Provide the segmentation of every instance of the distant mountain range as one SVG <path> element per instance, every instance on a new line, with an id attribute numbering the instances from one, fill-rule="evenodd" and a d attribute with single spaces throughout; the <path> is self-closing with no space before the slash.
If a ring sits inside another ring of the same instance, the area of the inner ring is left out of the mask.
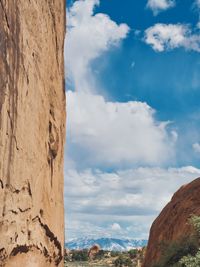
<path id="1" fill-rule="evenodd" d="M 98 244 L 101 248 L 101 249 L 111 251 L 127 251 L 133 248 L 137 248 L 142 247 L 147 245 L 147 240 L 138 240 L 126 239 L 106 238 L 93 239 L 85 238 L 81 238 L 79 239 L 75 239 L 70 241 L 65 244 L 66 247 L 71 250 L 74 249 L 76 250 L 81 249 L 86 249 L 91 248 L 94 244 Z"/>

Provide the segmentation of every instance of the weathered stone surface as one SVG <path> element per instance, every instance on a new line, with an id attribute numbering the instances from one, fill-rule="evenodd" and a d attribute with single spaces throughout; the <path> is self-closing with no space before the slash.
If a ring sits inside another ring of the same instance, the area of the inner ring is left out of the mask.
<path id="1" fill-rule="evenodd" d="M 200 216 L 200 177 L 192 182 L 186 185 L 181 187 L 174 195 L 171 200 L 163 210 L 156 220 L 154 222 L 151 228 L 149 240 L 145 258 L 144 267 L 151 267 L 155 265 L 159 260 L 161 256 L 162 250 L 162 244 L 169 244 L 174 241 L 178 241 L 184 239 L 182 238 L 188 237 L 193 233 L 193 229 L 189 223 L 189 219 L 193 215 Z"/>
<path id="2" fill-rule="evenodd" d="M 0 266 L 30 267 L 63 266 L 64 224 L 63 191 L 63 156 L 65 132 L 65 105 L 63 52 L 65 28 L 65 0 L 0 0 L 0 138 Z"/>

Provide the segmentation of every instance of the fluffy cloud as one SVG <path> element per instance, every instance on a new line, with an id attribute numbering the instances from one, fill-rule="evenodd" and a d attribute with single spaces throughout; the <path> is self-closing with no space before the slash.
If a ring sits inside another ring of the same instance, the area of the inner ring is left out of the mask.
<path id="1" fill-rule="evenodd" d="M 115 231 L 120 231 L 121 230 L 121 226 L 117 223 L 113 223 L 111 226 L 111 229 Z"/>
<path id="2" fill-rule="evenodd" d="M 76 90 L 83 91 L 93 91 L 94 89 L 91 72 L 91 68 L 90 64 L 93 60 L 97 58 L 113 46 L 117 46 L 120 42 L 120 41 L 126 37 L 129 31 L 129 27 L 125 24 L 118 25 L 107 16 L 106 14 L 98 13 L 94 15 L 94 8 L 99 4 L 99 0 L 81 0 L 74 2 L 73 6 L 68 10 L 68 31 L 65 48 L 65 58 L 67 73 L 74 85 Z"/>
<path id="3" fill-rule="evenodd" d="M 166 50 L 170 50 L 181 47 L 187 50 L 191 50 L 195 51 L 200 52 L 200 35 L 196 33 L 193 33 L 189 26 L 190 25 L 180 24 L 155 24 L 155 25 L 149 28 L 145 31 L 145 42 L 150 45 L 152 46 L 155 51 L 162 52 Z"/>
<path id="4" fill-rule="evenodd" d="M 103 96 L 95 95 L 95 80 L 91 70 L 92 61 L 100 56 L 112 47 L 117 45 L 128 35 L 129 27 L 125 24 L 118 25 L 105 14 L 94 14 L 94 8 L 99 4 L 99 0 L 80 0 L 75 2 L 68 11 L 68 32 L 66 45 L 65 49 L 67 73 L 73 84 L 75 92 L 69 91 L 67 95 L 68 107 L 68 152 L 67 154 L 68 164 L 72 164 L 78 162 L 78 165 L 101 166 L 106 166 L 127 165 L 140 163 L 145 164 L 161 164 L 173 157 L 173 148 L 177 134 L 174 132 L 168 134 L 167 127 L 167 123 L 157 121 L 154 116 L 154 110 L 145 103 L 137 102 L 120 103 L 114 102 L 108 102 Z"/>
<path id="5" fill-rule="evenodd" d="M 155 111 L 146 103 L 132 101 L 124 103 L 112 102 L 97 94 L 95 78 L 92 72 L 92 62 L 110 49 L 119 45 L 129 32 L 129 27 L 125 24 L 119 25 L 110 19 L 106 14 L 94 13 L 94 8 L 99 4 L 99 0 L 80 0 L 75 2 L 68 11 L 68 31 L 65 49 L 65 59 L 68 77 L 75 92 L 67 91 L 67 111 L 68 115 L 67 128 L 67 138 L 68 144 L 66 152 L 65 177 L 66 175 L 65 193 L 67 233 L 67 237 L 88 236 L 114 236 L 118 235 L 122 237 L 142 238 L 146 237 L 151 223 L 155 216 L 170 198 L 173 192 L 182 184 L 189 181 L 199 175 L 200 171 L 191 167 L 178 169 L 144 168 L 132 168 L 138 164 L 158 166 L 173 159 L 174 153 L 174 148 L 178 135 L 174 130 L 169 130 L 168 122 L 161 122 L 156 119 Z M 158 51 L 158 44 L 149 42 Z M 163 44 L 163 51 L 166 47 L 166 40 Z M 108 169 L 113 172 L 102 171 Z M 112 171 L 116 168 L 121 170 Z"/>
<path id="6" fill-rule="evenodd" d="M 155 15 L 156 15 L 160 12 L 168 9 L 174 7 L 176 3 L 175 4 L 175 0 L 148 0 L 147 7 L 151 9 L 152 9 L 152 10 L 154 14 Z"/>
<path id="7" fill-rule="evenodd" d="M 68 105 L 68 136 L 69 140 L 68 153 L 72 159 L 80 165 L 81 163 L 87 166 L 119 166 L 128 166 L 140 163 L 143 164 L 161 164 L 173 158 L 173 153 L 174 143 L 177 138 L 177 134 L 173 131 L 168 133 L 167 128 L 168 123 L 164 122 L 160 122 L 155 119 L 155 111 L 145 103 L 133 101 L 124 103 L 114 102 L 107 102 L 102 96 L 70 91 L 67 93 Z"/>
<path id="8" fill-rule="evenodd" d="M 103 230 L 105 236 L 113 235 L 113 231 L 118 227 L 118 232 L 121 236 L 142 238 L 148 235 L 148 229 L 152 221 L 164 206 L 170 199 L 175 191 L 181 186 L 200 176 L 200 170 L 189 166 L 188 167 L 163 169 L 164 168 L 140 168 L 118 171 L 109 173 L 90 169 L 78 172 L 77 170 L 68 170 L 66 174 L 65 197 L 68 210 L 68 220 L 71 220 L 70 227 L 72 232 L 78 231 L 77 235 L 84 236 L 91 235 L 91 231 L 97 238 Z M 90 225 L 89 229 L 81 229 L 72 224 L 72 220 L 77 224 Z"/>
<path id="9" fill-rule="evenodd" d="M 193 149 L 196 153 L 200 153 L 200 144 L 198 143 L 194 143 L 193 145 Z"/>

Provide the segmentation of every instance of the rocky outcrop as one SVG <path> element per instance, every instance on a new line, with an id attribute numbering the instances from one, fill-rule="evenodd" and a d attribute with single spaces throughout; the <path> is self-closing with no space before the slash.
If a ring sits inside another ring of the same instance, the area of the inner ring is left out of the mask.
<path id="1" fill-rule="evenodd" d="M 65 132 L 65 104 L 63 52 L 65 28 L 65 0 L 0 0 L 0 123 L 0 266 L 17 267 L 26 267 L 63 266 L 64 225 L 63 206 L 63 156 Z"/>
<path id="2" fill-rule="evenodd" d="M 89 259 L 92 260 L 94 259 L 97 254 L 98 254 L 101 248 L 100 247 L 98 244 L 94 244 L 89 250 L 88 255 Z"/>
<path id="3" fill-rule="evenodd" d="M 182 187 L 176 192 L 172 198 L 171 202 L 166 206 L 158 217 L 154 222 L 151 228 L 149 240 L 146 253 L 145 261 L 143 265 L 145 267 L 151 267 L 155 265 L 159 260 L 161 256 L 162 252 L 162 244 L 168 245 L 174 241 L 178 241 L 188 237 L 193 233 L 193 230 L 189 222 L 188 222 L 192 215 L 200 216 L 200 177 L 189 184 Z"/>

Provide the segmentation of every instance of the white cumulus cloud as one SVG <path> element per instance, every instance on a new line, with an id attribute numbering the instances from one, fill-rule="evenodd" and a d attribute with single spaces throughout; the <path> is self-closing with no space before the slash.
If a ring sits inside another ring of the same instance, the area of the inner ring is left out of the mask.
<path id="1" fill-rule="evenodd" d="M 86 166 L 111 166 L 137 164 L 161 164 L 173 158 L 175 139 L 176 132 L 169 133 L 167 130 L 167 122 L 163 122 L 157 121 L 154 115 L 155 111 L 146 103 L 132 101 L 125 103 L 121 103 L 108 101 L 102 96 L 94 93 L 101 90 L 96 90 L 95 83 L 95 77 L 92 73 L 92 64 L 93 60 L 101 56 L 104 52 L 117 45 L 126 37 L 129 31 L 129 27 L 125 24 L 119 25 L 105 14 L 100 13 L 94 14 L 95 7 L 99 4 L 99 0 L 80 0 L 75 2 L 68 11 L 68 31 L 65 49 L 67 75 L 72 82 L 75 92 L 69 91 L 67 94 L 68 129 L 67 129 L 69 143 L 68 150 L 68 164 L 73 165 L 74 162 Z"/>
<path id="2" fill-rule="evenodd" d="M 65 48 L 66 73 L 74 91 L 67 91 L 67 139 L 65 173 L 66 180 L 65 189 L 65 196 L 67 224 L 66 228 L 70 237 L 85 236 L 113 236 L 113 233 L 129 237 L 146 237 L 150 224 L 155 216 L 169 199 L 178 186 L 197 176 L 200 171 L 192 167 L 176 169 L 148 168 L 133 168 L 138 165 L 158 166 L 162 164 L 169 164 L 174 158 L 174 148 L 178 135 L 175 130 L 170 130 L 169 122 L 160 121 L 156 119 L 156 111 L 146 103 L 133 101 L 123 103 L 111 101 L 100 94 L 102 88 L 96 89 L 95 77 L 92 72 L 92 65 L 93 61 L 112 48 L 118 46 L 122 40 L 126 38 L 130 28 L 125 24 L 117 24 L 108 15 L 94 12 L 95 7 L 99 4 L 99 0 L 80 0 L 74 2 L 72 6 L 68 11 L 68 30 Z M 159 51 L 157 43 L 149 43 Z M 106 169 L 111 172 L 102 171 Z"/>
<path id="3" fill-rule="evenodd" d="M 154 15 L 156 15 L 160 12 L 168 9 L 174 7 L 176 3 L 175 0 L 148 0 L 147 7 L 149 8 L 153 11 Z"/>
<path id="4" fill-rule="evenodd" d="M 150 45 L 151 45 L 154 50 L 160 52 L 162 52 L 166 50 L 171 50 L 177 48 L 181 48 L 181 47 L 187 50 L 191 50 L 195 51 L 200 52 L 200 35 L 197 33 L 193 33 L 189 25 L 183 24 L 161 24 L 159 23 L 149 28 L 145 31 L 145 42 Z"/>
<path id="5" fill-rule="evenodd" d="M 121 230 L 121 226 L 117 223 L 113 223 L 111 226 L 111 228 L 113 231 L 117 231 Z"/>
<path id="6" fill-rule="evenodd" d="M 67 78 L 70 78 L 74 84 L 76 90 L 87 91 L 93 91 L 92 82 L 91 68 L 90 64 L 93 60 L 97 58 L 113 46 L 117 46 L 127 35 L 129 31 L 129 27 L 125 24 L 121 24 L 119 25 L 115 22 L 106 14 L 98 13 L 94 15 L 94 11 L 95 7 L 99 5 L 99 0 L 80 0 L 75 2 L 74 2 L 73 6 L 68 10 L 67 23 L 68 27 L 67 34 L 65 49 L 65 59 L 67 71 Z"/>
<path id="7" fill-rule="evenodd" d="M 167 127 L 168 123 L 155 120 L 155 112 L 150 106 L 145 103 L 133 101 L 123 103 L 106 101 L 103 96 L 70 91 L 67 93 L 68 105 L 68 136 L 70 143 L 68 148 L 72 159 L 80 164 L 80 162 L 84 163 L 89 166 L 114 166 L 127 166 L 139 163 L 144 164 L 161 164 L 173 158 L 174 146 L 178 135 L 173 131 L 168 133 Z M 81 154 L 76 152 L 81 150 Z"/>

